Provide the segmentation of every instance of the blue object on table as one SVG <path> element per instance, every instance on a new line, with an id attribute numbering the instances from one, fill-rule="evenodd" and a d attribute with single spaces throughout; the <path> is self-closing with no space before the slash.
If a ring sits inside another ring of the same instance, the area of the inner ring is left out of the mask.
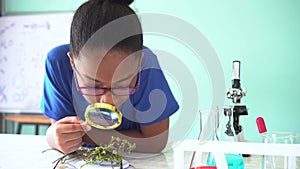
<path id="1" fill-rule="evenodd" d="M 226 160 L 228 165 L 228 169 L 244 169 L 245 166 L 243 158 L 241 154 L 225 154 Z M 214 157 L 211 152 L 210 154 L 209 152 L 208 158 L 206 162 L 206 165 L 209 166 L 216 166 L 216 162 Z"/>

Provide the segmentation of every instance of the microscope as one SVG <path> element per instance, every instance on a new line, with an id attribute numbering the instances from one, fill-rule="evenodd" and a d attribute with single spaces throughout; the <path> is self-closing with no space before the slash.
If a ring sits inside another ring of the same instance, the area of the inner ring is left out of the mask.
<path id="1" fill-rule="evenodd" d="M 245 95 L 246 97 L 246 88 L 241 89 L 240 76 L 240 61 L 235 61 L 237 60 L 233 61 L 232 78 L 232 87 L 228 89 L 227 94 L 227 98 L 232 100 L 234 104 L 233 111 L 233 127 L 237 136 L 238 136 L 238 134 L 242 132 L 242 127 L 239 123 L 239 117 L 242 115 L 248 115 L 248 112 L 246 106 L 241 104 L 241 100 Z"/>

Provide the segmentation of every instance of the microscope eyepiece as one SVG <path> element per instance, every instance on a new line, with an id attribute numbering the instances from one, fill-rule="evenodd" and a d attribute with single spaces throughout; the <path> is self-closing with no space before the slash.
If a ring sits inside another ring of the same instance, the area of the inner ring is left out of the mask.
<path id="1" fill-rule="evenodd" d="M 234 62 L 233 60 L 233 65 L 232 70 L 233 68 L 232 73 L 232 80 L 236 79 L 240 79 L 240 61 L 235 60 Z"/>
<path id="2" fill-rule="evenodd" d="M 233 61 L 232 74 L 232 88 L 240 89 L 240 85 L 241 87 L 240 82 L 240 61 Z"/>

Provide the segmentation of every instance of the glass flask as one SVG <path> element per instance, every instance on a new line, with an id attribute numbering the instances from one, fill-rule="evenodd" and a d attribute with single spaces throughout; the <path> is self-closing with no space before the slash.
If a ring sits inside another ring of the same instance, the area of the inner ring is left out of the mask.
<path id="1" fill-rule="evenodd" d="M 198 138 L 199 142 L 199 144 L 202 144 L 206 142 L 207 141 L 212 141 L 214 136 L 215 136 L 215 130 L 218 123 L 216 120 L 217 120 L 216 116 L 217 118 L 218 111 L 216 108 L 212 108 L 212 109 L 201 110 L 199 111 L 200 119 L 200 133 Z M 206 161 L 208 157 L 208 153 L 206 152 L 201 152 L 195 151 L 193 154 L 190 164 L 189 168 L 192 169 L 213 169 L 217 167 L 215 166 L 208 166 L 206 165 Z"/>
<path id="2" fill-rule="evenodd" d="M 218 106 L 217 109 L 218 111 L 216 115 L 217 123 L 216 128 L 214 134 L 213 140 L 220 141 L 238 142 L 233 125 L 233 107 L 231 106 Z M 226 153 L 225 152 L 225 157 L 228 165 L 228 169 L 244 169 L 244 162 L 242 154 Z M 209 153 L 207 158 L 206 165 L 209 166 L 216 166 L 216 162 L 213 153 Z"/>

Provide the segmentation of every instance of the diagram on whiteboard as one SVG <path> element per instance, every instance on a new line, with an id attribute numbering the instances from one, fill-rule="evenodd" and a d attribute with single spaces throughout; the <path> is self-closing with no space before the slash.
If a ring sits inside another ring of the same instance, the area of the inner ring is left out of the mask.
<path id="1" fill-rule="evenodd" d="M 45 71 L 44 69 L 45 61 L 48 51 L 59 45 L 69 43 L 69 32 L 73 13 L 54 13 L 52 14 L 26 15 L 24 16 L 14 16 L 0 17 L 0 111 L 38 112 L 40 112 L 39 108 L 42 96 L 43 88 L 43 80 Z"/>

